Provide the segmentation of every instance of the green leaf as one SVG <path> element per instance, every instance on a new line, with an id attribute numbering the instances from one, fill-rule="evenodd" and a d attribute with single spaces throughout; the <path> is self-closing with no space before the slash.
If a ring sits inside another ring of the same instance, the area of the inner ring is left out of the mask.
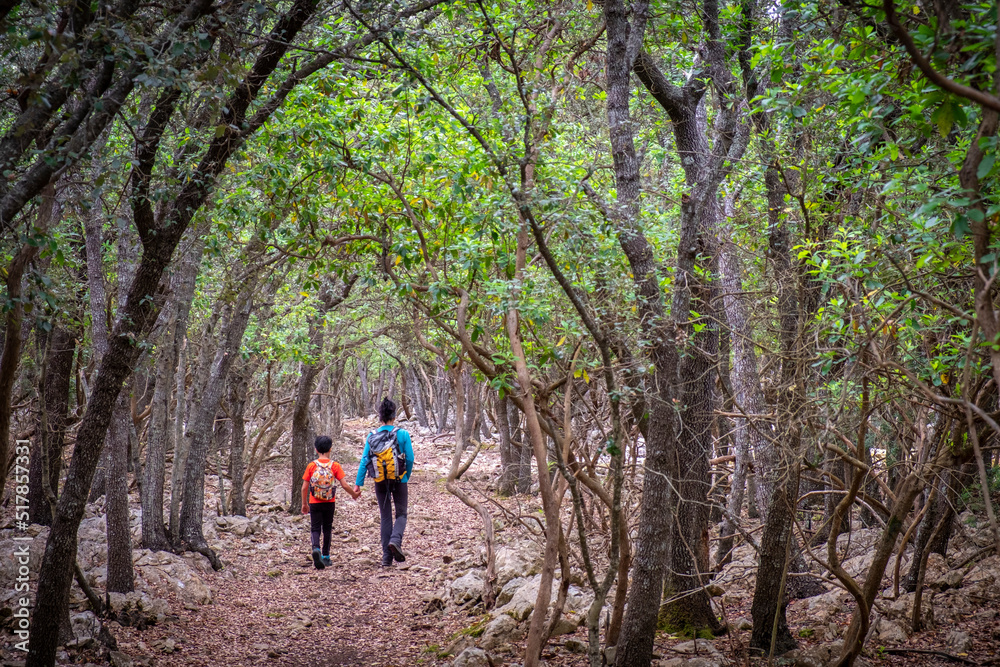
<path id="1" fill-rule="evenodd" d="M 942 137 L 947 137 L 950 132 L 955 120 L 954 112 L 951 102 L 946 101 L 936 110 L 932 116 L 938 127 L 939 132 Z"/>
<path id="2" fill-rule="evenodd" d="M 958 214 L 952 223 L 951 228 L 951 232 L 958 238 L 962 238 L 968 235 L 971 231 L 968 219 L 964 214 Z"/>
<path id="3" fill-rule="evenodd" d="M 977 170 L 977 178 L 984 179 L 991 171 L 994 165 L 996 157 L 995 153 L 989 153 L 981 161 Z"/>

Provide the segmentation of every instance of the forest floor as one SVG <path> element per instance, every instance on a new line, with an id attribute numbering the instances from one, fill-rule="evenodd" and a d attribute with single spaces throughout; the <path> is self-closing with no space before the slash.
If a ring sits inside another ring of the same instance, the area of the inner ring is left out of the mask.
<path id="1" fill-rule="evenodd" d="M 381 568 L 377 508 L 370 482 L 357 502 L 341 491 L 334 523 L 332 566 L 318 572 L 311 562 L 308 516 L 287 513 L 290 485 L 287 456 L 274 457 L 258 475 L 247 511 L 258 528 L 240 535 L 215 515 L 215 481 L 208 479 L 205 534 L 225 564 L 223 571 L 197 570 L 210 589 L 211 603 L 197 603 L 176 587 L 144 583 L 144 591 L 170 604 L 166 621 L 140 629 L 107 622 L 120 651 L 114 661 L 91 650 L 62 655 L 70 662 L 140 666 L 277 665 L 289 666 L 388 665 L 450 665 L 465 646 L 474 646 L 488 618 L 481 603 L 438 602 L 452 595 L 450 584 L 461 575 L 483 566 L 482 520 L 443 487 L 452 456 L 453 436 L 414 435 L 416 463 L 409 494 L 409 518 L 404 545 L 408 560 L 389 569 Z M 726 591 L 715 599 L 733 630 L 725 637 L 694 643 L 660 634 L 656 643 L 656 665 L 747 665 L 748 620 L 753 589 L 753 553 L 745 545 L 717 581 Z M 902 639 L 896 647 L 949 652 L 970 664 L 989 665 L 1000 655 L 1000 600 L 996 591 L 961 609 L 956 606 L 971 599 L 967 587 L 938 593 L 937 601 L 951 595 L 957 601 L 941 608 L 932 628 Z M 822 664 L 829 659 L 829 648 L 848 626 L 851 603 L 835 590 L 823 596 L 791 603 L 788 621 L 801 646 L 799 657 L 780 664 Z M 519 520 L 538 510 L 535 497 L 520 496 L 501 500 L 490 498 L 500 545 L 522 544 L 531 537 Z M 579 651 L 586 640 L 585 627 L 553 638 L 542 655 L 546 665 L 587 665 Z M 929 653 L 892 654 L 885 651 L 886 643 L 877 635 L 868 643 L 869 653 L 858 665 L 942 665 L 948 659 Z M 462 479 L 465 488 L 485 502 L 499 470 L 498 455 L 486 449 Z M 332 453 L 352 480 L 363 438 L 372 423 L 353 421 L 346 424 L 343 444 Z M 490 651 L 494 667 L 519 665 L 523 658 L 523 634 Z M 3 664 L 19 664 L 7 645 L 2 652 Z M 966 633 L 966 646 L 954 648 L 954 632 Z M 98 534 L 104 517 L 91 517 Z M 975 567 L 965 573 L 968 580 L 977 578 Z M 957 536 L 973 549 L 970 536 Z M 996 586 L 994 577 L 979 584 Z M 868 548 L 859 543 L 859 559 Z"/>
<path id="2" fill-rule="evenodd" d="M 279 524 L 291 528 L 296 538 L 266 533 L 228 539 L 219 554 L 231 575 L 214 586 L 211 605 L 172 604 L 177 620 L 140 631 L 122 627 L 116 634 L 121 651 L 136 655 L 158 654 L 157 665 L 187 666 L 268 664 L 320 667 L 339 665 L 412 665 L 438 662 L 436 652 L 449 638 L 471 622 L 467 616 L 441 617 L 426 622 L 421 613 L 426 603 L 421 600 L 445 582 L 432 575 L 442 562 L 468 559 L 480 542 L 481 520 L 445 489 L 443 481 L 448 469 L 452 437 L 433 442 L 415 442 L 416 463 L 409 485 L 408 522 L 404 540 L 407 561 L 382 569 L 377 506 L 370 481 L 356 502 L 339 490 L 331 550 L 332 566 L 318 571 L 312 564 L 308 515 L 290 515 L 277 505 L 248 507 L 248 512 L 271 511 Z M 270 462 L 254 482 L 260 496 L 286 498 L 289 485 L 287 456 Z M 353 480 L 364 434 L 373 425 L 350 422 L 345 425 L 345 443 L 356 443 L 356 451 L 336 450 L 331 455 L 342 464 L 349 481 Z M 169 638 L 174 640 L 174 653 L 163 655 L 153 647 L 162 647 Z"/>

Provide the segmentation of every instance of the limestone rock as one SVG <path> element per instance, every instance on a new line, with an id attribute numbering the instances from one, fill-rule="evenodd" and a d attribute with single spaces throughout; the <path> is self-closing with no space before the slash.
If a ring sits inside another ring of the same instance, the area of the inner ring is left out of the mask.
<path id="1" fill-rule="evenodd" d="M 899 598 L 887 606 L 887 617 L 891 620 L 897 620 L 904 624 L 911 622 L 915 600 L 915 593 L 903 593 Z M 934 590 L 923 590 L 921 605 L 921 617 L 924 623 L 929 627 L 933 627 L 935 615 L 934 605 L 932 599 L 934 596 Z"/>
<path id="2" fill-rule="evenodd" d="M 508 615 L 519 621 L 524 621 L 529 617 L 534 608 L 535 603 L 540 585 L 541 575 L 537 575 L 526 581 L 515 591 L 508 603 L 496 609 L 495 613 Z"/>
<path id="3" fill-rule="evenodd" d="M 131 656 L 119 651 L 111 651 L 109 655 L 109 660 L 111 667 L 154 667 L 156 663 L 155 658 L 148 656 Z"/>
<path id="4" fill-rule="evenodd" d="M 470 571 L 450 584 L 449 589 L 451 599 L 456 603 L 460 604 L 470 600 L 475 600 L 482 596 L 484 581 L 484 576 L 482 571 L 478 570 L 470 570 Z"/>
<path id="5" fill-rule="evenodd" d="M 713 642 L 705 640 L 691 640 L 676 645 L 671 648 L 672 652 L 678 653 L 687 658 L 698 656 L 721 660 L 723 655 L 715 646 Z"/>
<path id="6" fill-rule="evenodd" d="M 108 593 L 109 609 L 112 618 L 124 626 L 136 627 L 140 629 L 163 621 L 169 612 L 169 606 L 165 600 L 151 597 L 144 593 L 138 592 L 130 592 L 126 594 L 116 593 Z"/>
<path id="7" fill-rule="evenodd" d="M 840 655 L 843 644 L 843 642 L 839 640 L 830 644 L 822 644 L 804 649 L 797 649 L 787 652 L 782 657 L 791 661 L 794 667 L 825 667 L 834 658 Z"/>
<path id="8" fill-rule="evenodd" d="M 76 640 L 69 643 L 82 649 L 96 644 L 101 628 L 101 623 L 95 614 L 90 611 L 69 614 L 72 630 Z"/>
<path id="9" fill-rule="evenodd" d="M 731 621 L 729 625 L 733 629 L 740 631 L 747 631 L 752 630 L 752 622 L 745 617 L 737 617 Z"/>
<path id="10" fill-rule="evenodd" d="M 523 585 L 527 582 L 527 579 L 521 577 L 517 577 L 504 584 L 498 593 L 496 603 L 498 607 L 507 604 L 512 598 L 515 592 Z"/>
<path id="11" fill-rule="evenodd" d="M 136 573 L 147 586 L 158 586 L 176 593 L 187 603 L 206 604 L 212 602 L 212 592 L 201 574 L 211 571 L 211 566 L 202 554 L 193 554 L 183 557 L 167 552 L 155 552 L 148 550 L 135 551 L 133 557 Z"/>
<path id="12" fill-rule="evenodd" d="M 494 614 L 508 614 L 520 621 L 527 619 L 533 610 L 541 582 L 541 574 L 532 577 L 519 586 L 508 602 L 495 610 Z M 571 585 L 568 590 L 563 613 L 581 616 L 587 612 L 593 600 L 593 594 Z M 560 583 L 559 580 L 553 580 L 552 599 L 554 604 Z"/>
<path id="13" fill-rule="evenodd" d="M 580 625 L 582 619 L 574 613 L 563 613 L 553 630 L 553 635 L 562 635 L 574 633 Z"/>
<path id="14" fill-rule="evenodd" d="M 853 599 L 849 593 L 841 589 L 835 589 L 827 593 L 809 598 L 802 602 L 807 605 L 808 612 L 813 618 L 820 622 L 825 623 L 830 621 L 834 615 L 846 611 L 853 606 Z"/>
<path id="15" fill-rule="evenodd" d="M 908 638 L 906 631 L 901 624 L 882 618 L 879 622 L 877 629 L 880 642 L 887 644 L 897 645 L 905 643 Z"/>
<path id="16" fill-rule="evenodd" d="M 498 585 L 503 586 L 511 580 L 518 577 L 527 577 L 536 574 L 540 571 L 544 556 L 542 548 L 532 540 L 523 540 L 518 542 L 498 548 L 495 556 Z"/>
<path id="17" fill-rule="evenodd" d="M 973 643 L 968 633 L 957 630 L 952 630 L 947 637 L 947 644 L 952 651 L 958 654 L 966 654 L 973 648 Z"/>
<path id="18" fill-rule="evenodd" d="M 501 615 L 488 623 L 481 638 L 480 645 L 484 650 L 496 650 L 520 640 L 524 635 L 524 627 L 509 615 Z"/>
<path id="19" fill-rule="evenodd" d="M 696 657 L 692 658 L 672 658 L 651 663 L 656 667 L 722 667 L 723 663 L 720 658 L 710 657 Z"/>
<path id="20" fill-rule="evenodd" d="M 243 537 L 254 533 L 254 529 L 249 518 L 243 516 L 235 515 L 216 518 L 215 523 L 216 528 L 220 531 L 230 532 L 236 536 Z"/>
<path id="21" fill-rule="evenodd" d="M 477 648 L 471 647 L 465 649 L 457 656 L 452 664 L 452 667 L 492 667 L 492 662 L 488 654 L 484 650 Z"/>

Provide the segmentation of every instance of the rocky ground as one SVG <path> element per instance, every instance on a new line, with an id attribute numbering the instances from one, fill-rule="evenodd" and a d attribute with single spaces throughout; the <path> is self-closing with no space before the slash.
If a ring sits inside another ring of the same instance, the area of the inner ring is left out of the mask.
<path id="1" fill-rule="evenodd" d="M 446 491 L 443 483 L 451 457 L 451 438 L 413 431 L 417 463 L 411 483 L 406 563 L 386 571 L 379 566 L 378 512 L 370 484 L 357 502 L 341 493 L 334 525 L 333 566 L 319 572 L 312 567 L 306 517 L 288 514 L 289 489 L 288 456 L 274 458 L 257 478 L 247 517 L 220 517 L 206 506 L 206 536 L 226 566 L 215 573 L 202 555 L 135 550 L 137 593 L 112 598 L 114 620 L 98 620 L 74 584 L 72 621 L 75 638 L 59 651 L 59 664 L 168 665 L 446 665 L 478 667 L 520 664 L 526 625 L 538 590 L 541 548 L 524 518 L 537 511 L 537 501 L 523 497 L 491 503 L 498 532 L 497 568 L 501 590 L 495 609 L 485 610 L 480 597 L 485 558 L 479 517 Z M 932 557 L 923 604 L 928 628 L 917 634 L 908 632 L 914 594 L 893 595 L 892 567 L 885 581 L 885 598 L 877 604 L 866 664 L 933 665 L 947 659 L 937 653 L 894 653 L 901 648 L 943 652 L 972 664 L 988 664 L 1000 654 L 1000 559 L 996 555 L 957 566 L 989 543 L 988 533 L 967 513 L 947 559 Z M 713 641 L 658 637 L 655 664 L 661 667 L 709 667 L 747 664 L 748 618 L 753 586 L 754 552 L 744 545 L 714 582 L 714 602 L 732 632 Z M 847 593 L 827 582 L 828 593 L 791 603 L 788 619 L 802 646 L 781 662 L 807 667 L 826 663 L 849 622 L 852 602 Z M 549 665 L 586 665 L 586 631 L 580 625 L 592 598 L 575 576 L 562 621 L 543 656 Z M 105 561 L 104 522 L 100 504 L 91 506 L 80 530 L 79 562 L 96 590 L 103 590 Z M 877 531 L 860 530 L 840 539 L 846 569 L 853 574 L 866 570 Z M 462 480 L 471 494 L 486 493 L 496 477 L 497 455 L 486 450 Z M 352 477 L 367 423 L 347 423 L 345 443 L 335 455 Z M 19 664 L 9 630 L 12 584 L 0 589 L 0 621 L 6 629 L 3 664 Z M 8 526 L 0 532 L 0 581 L 14 581 L 12 532 Z M 33 525 L 32 564 L 39 563 L 48 530 Z M 215 505 L 215 479 L 209 478 L 207 505 Z M 139 515 L 133 515 L 133 532 L 138 544 Z M 909 554 L 904 555 L 900 571 L 907 572 Z"/>

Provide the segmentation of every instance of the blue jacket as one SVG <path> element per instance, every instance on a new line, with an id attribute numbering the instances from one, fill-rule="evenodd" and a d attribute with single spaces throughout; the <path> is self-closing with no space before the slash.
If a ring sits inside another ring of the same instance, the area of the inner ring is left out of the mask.
<path id="1" fill-rule="evenodd" d="M 407 431 L 401 428 L 397 431 L 396 438 L 401 450 L 405 456 L 406 466 L 405 473 L 399 481 L 407 483 L 414 464 L 414 458 L 411 439 Z M 363 486 L 371 456 L 370 454 L 368 438 L 366 437 L 365 444 L 356 477 L 356 486 Z M 396 427 L 390 425 L 384 425 L 377 430 L 391 430 Z"/>

